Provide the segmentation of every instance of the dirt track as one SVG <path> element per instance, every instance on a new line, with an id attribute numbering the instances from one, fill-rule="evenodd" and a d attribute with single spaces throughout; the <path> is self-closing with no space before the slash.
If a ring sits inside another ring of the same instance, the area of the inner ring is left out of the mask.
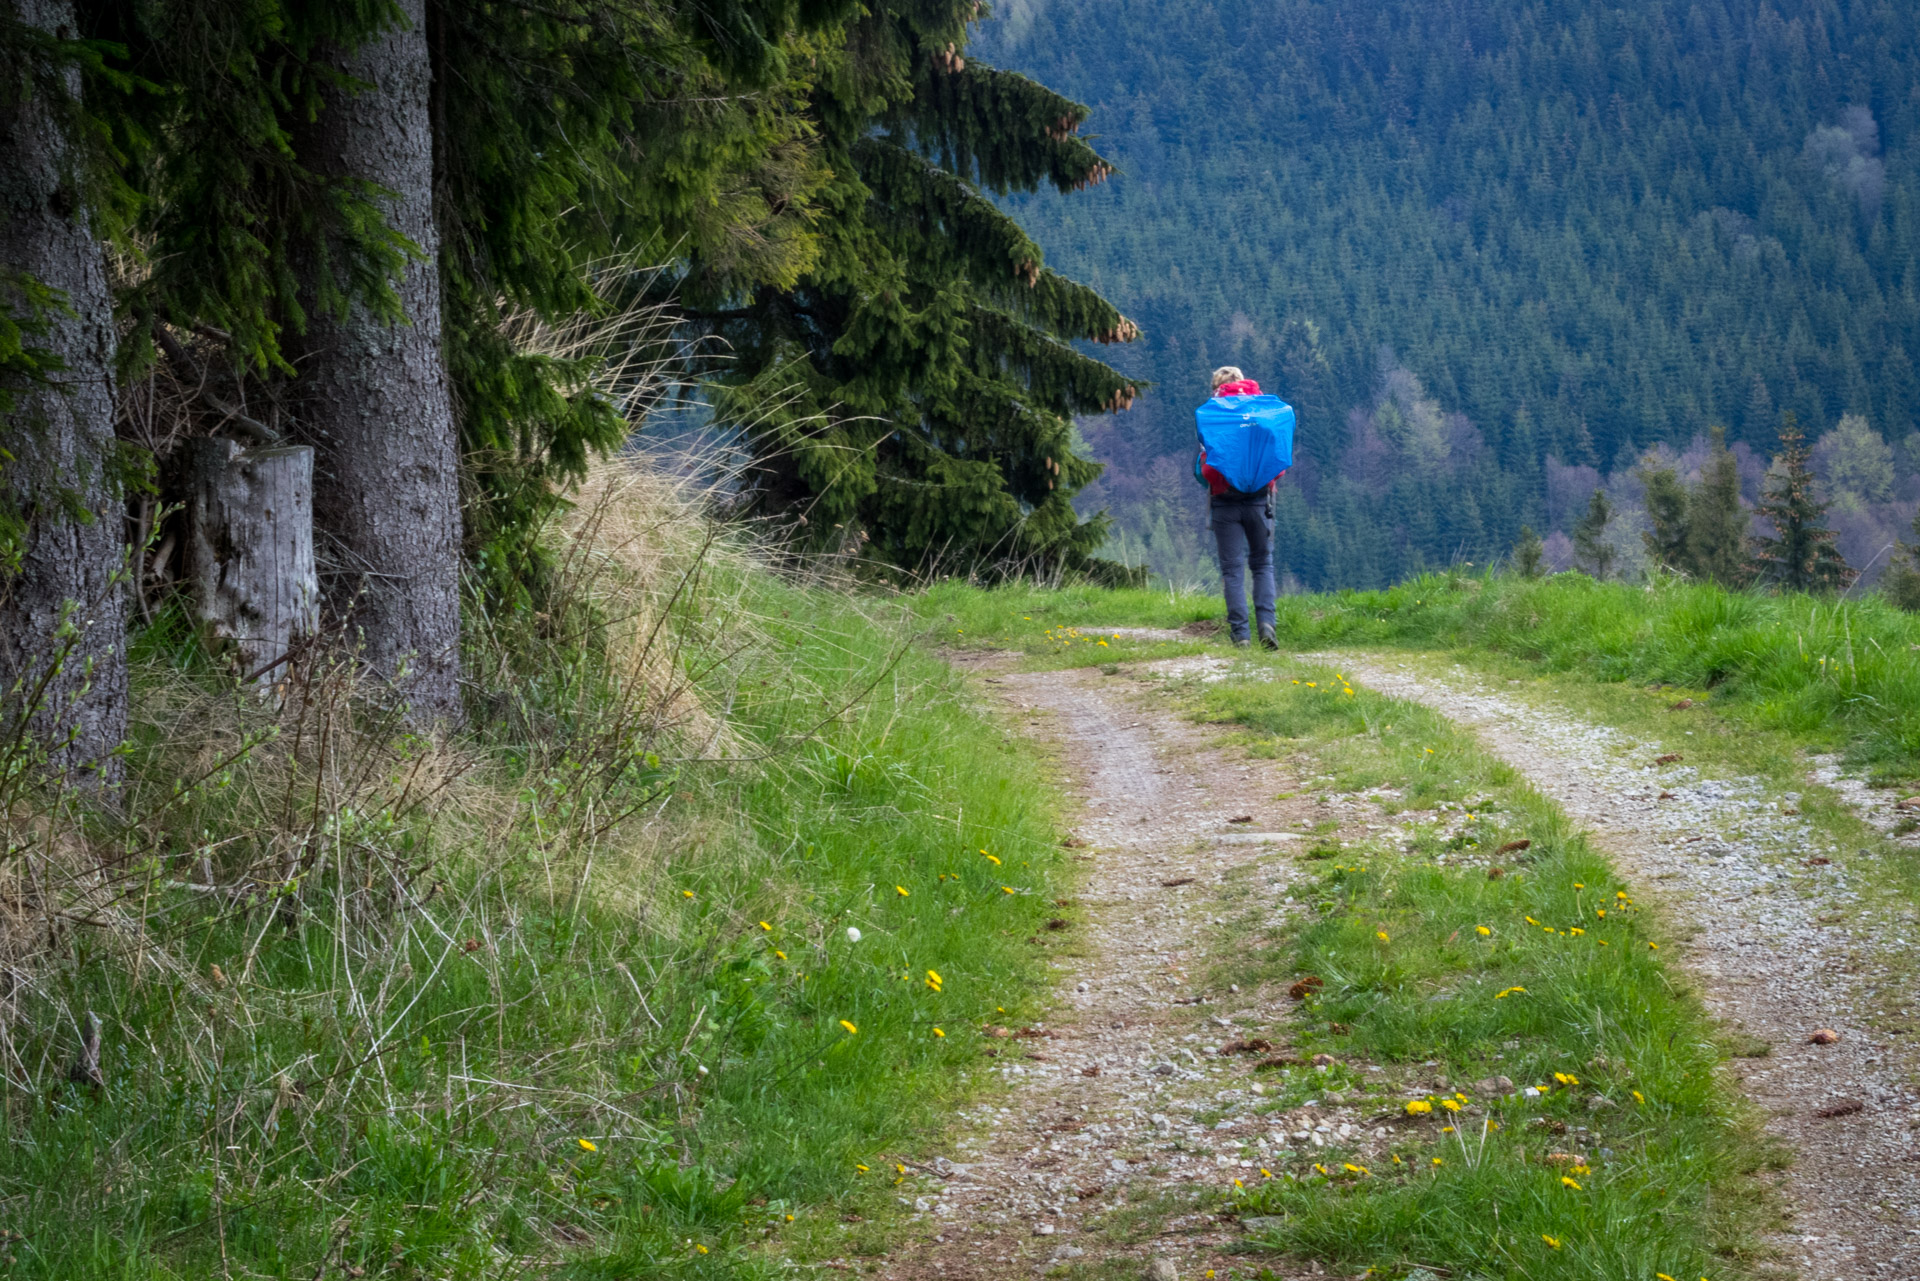
<path id="1" fill-rule="evenodd" d="M 1237 1154 L 1254 1122 L 1233 1119 L 1251 1099 L 1251 1061 L 1214 1054 L 1240 1017 L 1268 1028 L 1286 1013 L 1251 996 L 1196 988 L 1202 940 L 1226 879 L 1251 873 L 1279 911 L 1285 911 L 1286 851 L 1313 805 L 1271 799 L 1291 787 L 1275 762 L 1249 762 L 1208 746 L 1206 733 L 1135 682 L 1086 671 L 988 674 L 985 678 L 1030 731 L 1053 746 L 1065 781 L 1082 797 L 1086 876 L 1077 920 L 1060 949 L 1061 1007 L 1030 1036 L 999 1041 L 1003 1086 L 962 1119 L 958 1150 L 928 1167 L 939 1176 L 937 1193 L 916 1198 L 925 1212 L 918 1241 L 886 1262 L 884 1275 L 899 1278 L 1011 1278 L 1065 1263 L 1077 1275 L 1125 1260 L 1121 1275 L 1140 1276 L 1153 1256 L 1169 1257 L 1183 1279 L 1248 1264 L 1219 1253 L 1239 1232 L 1193 1208 L 1203 1192 L 1255 1171 Z M 1230 1114 L 1203 1127 L 1195 1115 Z"/>

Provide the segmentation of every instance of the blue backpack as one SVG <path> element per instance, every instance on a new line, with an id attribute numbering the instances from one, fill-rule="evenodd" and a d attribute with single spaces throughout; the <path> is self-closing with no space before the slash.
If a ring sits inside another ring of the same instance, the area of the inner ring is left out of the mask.
<path id="1" fill-rule="evenodd" d="M 1234 490 L 1249 494 L 1262 493 L 1270 483 L 1292 466 L 1296 417 L 1294 409 L 1276 396 L 1263 394 L 1251 396 L 1214 397 L 1194 411 L 1205 465 L 1217 470 Z M 1196 476 L 1205 481 L 1199 472 L 1203 461 L 1195 461 Z"/>

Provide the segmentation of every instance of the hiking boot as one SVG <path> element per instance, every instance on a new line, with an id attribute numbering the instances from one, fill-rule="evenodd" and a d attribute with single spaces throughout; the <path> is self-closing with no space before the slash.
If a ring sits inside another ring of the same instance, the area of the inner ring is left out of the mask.
<path id="1" fill-rule="evenodd" d="M 1232 645 L 1238 649 L 1245 649 L 1249 647 L 1250 643 L 1249 638 L 1245 636 L 1237 636 L 1232 639 Z"/>
<path id="2" fill-rule="evenodd" d="M 1262 648 L 1269 651 L 1277 651 L 1279 647 L 1277 640 L 1276 631 L 1274 625 L 1262 625 L 1259 630 L 1259 640 Z"/>

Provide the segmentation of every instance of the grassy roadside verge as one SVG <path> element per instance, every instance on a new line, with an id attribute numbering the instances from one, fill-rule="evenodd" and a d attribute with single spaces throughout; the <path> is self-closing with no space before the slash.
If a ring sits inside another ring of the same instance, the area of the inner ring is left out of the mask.
<path id="1" fill-rule="evenodd" d="M 115 867 L 115 880 L 75 876 L 92 921 L 10 879 L 0 1127 L 0 1276 L 19 1279 L 239 1277 L 747 1277 L 785 1273 L 780 1259 L 878 1250 L 893 1202 L 892 1146 L 940 1124 L 976 1052 L 964 1029 L 1020 1009 L 1047 981 L 1025 944 L 1065 878 L 1048 796 L 1022 743 L 1006 741 L 947 666 L 911 643 L 917 627 L 905 611 L 786 581 L 699 540 L 661 548 L 651 588 L 622 571 L 597 600 L 598 618 L 631 618 L 629 630 L 573 669 L 557 658 L 498 688 L 512 707 L 451 744 L 410 734 L 339 686 L 315 685 L 298 708 L 276 712 L 155 638 L 143 649 L 139 729 L 122 816 L 63 827 L 26 814 L 9 839 L 45 837 L 40 869 Z M 74 1078 L 91 1013 L 101 1026 L 99 1083 Z"/>
<path id="2" fill-rule="evenodd" d="M 1285 1030 L 1301 1051 L 1384 1068 L 1382 1075 L 1344 1075 L 1344 1094 L 1390 1129 L 1387 1151 L 1363 1159 L 1335 1147 L 1296 1152 L 1245 1193 L 1242 1216 L 1261 1216 L 1260 1246 L 1380 1271 L 1422 1266 L 1485 1278 L 1644 1278 L 1748 1275 L 1768 1198 L 1754 1176 L 1775 1161 L 1715 1078 L 1722 1055 L 1713 1024 L 1664 964 L 1661 924 L 1643 913 L 1600 853 L 1544 798 L 1431 711 L 1352 688 L 1329 671 L 1311 669 L 1280 680 L 1220 682 L 1200 697 L 1204 717 L 1245 727 L 1254 752 L 1304 752 L 1323 769 L 1330 793 L 1389 789 L 1384 810 L 1430 813 L 1410 829 L 1311 851 L 1315 878 L 1304 923 L 1225 964 L 1224 980 L 1287 984 L 1308 973 L 1323 980 Z M 1475 1084 L 1506 1076 L 1514 1091 Z"/>
<path id="3" fill-rule="evenodd" d="M 1431 573 L 1385 590 L 1281 598 L 1277 626 L 1286 648 L 1391 647 L 1495 654 L 1540 671 L 1605 682 L 1674 685 L 1709 693 L 1722 716 L 1756 728 L 1788 732 L 1808 746 L 1845 752 L 1892 780 L 1920 779 L 1920 664 L 1911 660 L 1920 642 L 1920 621 L 1871 596 L 1853 600 L 1747 593 L 1665 579 L 1648 584 L 1600 583 L 1571 572 L 1540 580 Z M 1045 629 L 1088 625 L 1173 627 L 1224 613 L 1218 599 L 1150 591 L 1044 590 L 1018 586 L 990 592 L 945 584 L 922 597 L 923 616 L 978 637 L 1004 637 L 1011 646 L 1042 653 L 1049 647 Z"/>

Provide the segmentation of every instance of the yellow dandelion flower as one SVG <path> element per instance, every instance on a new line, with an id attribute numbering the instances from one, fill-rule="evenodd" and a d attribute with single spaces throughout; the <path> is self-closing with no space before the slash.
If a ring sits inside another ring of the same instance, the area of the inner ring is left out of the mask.
<path id="1" fill-rule="evenodd" d="M 1552 1249 L 1557 1250 L 1561 1249 L 1561 1243 L 1559 1239 L 1543 1233 L 1540 1238 Z"/>
<path id="2" fill-rule="evenodd" d="M 1596 909 L 1596 914 L 1597 918 L 1604 919 L 1606 915 L 1606 909 L 1602 908 L 1600 909 Z"/>
<path id="3" fill-rule="evenodd" d="M 1271 1172 L 1267 1168 L 1261 1167 L 1260 1170 L 1260 1174 L 1265 1178 L 1271 1178 L 1272 1176 Z"/>
<path id="4" fill-rule="evenodd" d="M 1572 886 L 1577 890 L 1584 890 L 1585 886 L 1584 883 L 1576 882 Z"/>
<path id="5" fill-rule="evenodd" d="M 597 1152 L 597 1147 L 592 1141 L 582 1138 L 576 1140 L 579 1147 L 588 1152 Z"/>
<path id="6" fill-rule="evenodd" d="M 902 886 L 896 884 L 895 889 L 897 895 L 901 897 L 908 897 L 910 892 Z"/>
<path id="7" fill-rule="evenodd" d="M 1526 924 L 1537 926 L 1540 924 L 1536 920 L 1529 915 L 1524 917 Z"/>
<path id="8" fill-rule="evenodd" d="M 845 1019 L 841 1019 L 838 1024 L 843 1027 L 848 1034 L 857 1034 L 858 1029 L 855 1024 Z"/>
<path id="9" fill-rule="evenodd" d="M 1435 1157 L 1432 1160 L 1432 1166 L 1440 1166 L 1444 1164 L 1443 1158 Z"/>
<path id="10" fill-rule="evenodd" d="M 694 892 L 687 890 L 683 890 L 682 893 L 684 898 L 691 899 L 695 897 Z"/>
<path id="11" fill-rule="evenodd" d="M 1448 1125 L 1441 1128 L 1441 1133 L 1455 1133 L 1455 1127 Z"/>
<path id="12" fill-rule="evenodd" d="M 1577 937 L 1585 934 L 1584 929 L 1579 927 L 1572 927 L 1567 932 L 1569 936 Z"/>
<path id="13" fill-rule="evenodd" d="M 1615 899 L 1623 902 L 1627 901 L 1627 894 L 1623 891 L 1616 891 Z"/>
<path id="14" fill-rule="evenodd" d="M 1583 1190 L 1580 1184 L 1570 1176 L 1561 1176 L 1561 1182 L 1563 1186 L 1572 1190 Z"/>
<path id="15" fill-rule="evenodd" d="M 1376 930 L 1376 937 L 1383 942 L 1390 942 L 1389 934 L 1384 930 Z"/>
<path id="16" fill-rule="evenodd" d="M 944 1039 L 945 1035 L 946 1035 L 942 1029 L 936 1026 L 932 1030 L 933 1034 L 936 1038 L 940 1038 Z"/>
<path id="17" fill-rule="evenodd" d="M 1322 1175 L 1326 1177 L 1329 1173 L 1327 1169 L 1323 1164 L 1315 1163 L 1313 1169 Z"/>
<path id="18" fill-rule="evenodd" d="M 779 949 L 775 949 L 774 952 L 775 956 L 783 961 L 788 959 L 787 954 L 783 951 Z"/>
<path id="19" fill-rule="evenodd" d="M 1344 1163 L 1344 1169 L 1348 1171 L 1364 1177 L 1370 1176 L 1370 1171 L 1364 1167 L 1351 1163 Z"/>
<path id="20" fill-rule="evenodd" d="M 936 971 L 929 969 L 926 973 L 928 979 L 934 983 L 939 984 L 943 982 L 942 976 Z"/>
<path id="21" fill-rule="evenodd" d="M 1522 986 L 1514 986 L 1505 989 L 1495 994 L 1495 999 L 1503 999 L 1510 995 L 1517 994 L 1525 994 L 1528 990 Z"/>
<path id="22" fill-rule="evenodd" d="M 1489 927 L 1483 926 L 1476 926 L 1476 933 L 1482 937 L 1490 937 L 1492 932 Z"/>
<path id="23" fill-rule="evenodd" d="M 1656 1281 L 1677 1281 L 1677 1279 L 1663 1272 L 1656 1272 Z"/>
<path id="24" fill-rule="evenodd" d="M 1655 942 L 1649 941 L 1648 946 L 1650 950 L 1658 950 L 1658 944 Z"/>
<path id="25" fill-rule="evenodd" d="M 1432 1112 L 1432 1103 L 1426 1100 L 1409 1100 L 1405 1105 L 1405 1111 L 1410 1115 L 1426 1115 Z"/>
<path id="26" fill-rule="evenodd" d="M 1014 894 L 1016 892 L 1013 887 L 1004 885 L 1001 887 L 1004 893 L 1010 895 Z"/>
<path id="27" fill-rule="evenodd" d="M 983 849 L 979 852 L 996 866 L 1001 865 L 1001 860 L 987 851 Z"/>
<path id="28" fill-rule="evenodd" d="M 697 1252 L 703 1255 L 709 1253 L 708 1247 L 703 1244 L 696 1244 L 695 1248 Z"/>
<path id="29" fill-rule="evenodd" d="M 1451 1112 L 1458 1112 L 1461 1108 L 1461 1104 L 1455 1099 L 1449 1098 L 1440 1100 L 1441 1105 Z"/>
<path id="30" fill-rule="evenodd" d="M 1240 1179 L 1236 1178 L 1232 1180 L 1233 1184 L 1236 1188 L 1243 1188 L 1244 1185 Z"/>
<path id="31" fill-rule="evenodd" d="M 766 921 L 763 920 L 758 922 L 759 926 L 764 931 L 770 932 L 771 928 L 770 924 Z"/>
<path id="32" fill-rule="evenodd" d="M 1640 1092 L 1636 1090 L 1631 1092 L 1637 1103 L 1644 1105 L 1645 1101 L 1644 1095 Z"/>

